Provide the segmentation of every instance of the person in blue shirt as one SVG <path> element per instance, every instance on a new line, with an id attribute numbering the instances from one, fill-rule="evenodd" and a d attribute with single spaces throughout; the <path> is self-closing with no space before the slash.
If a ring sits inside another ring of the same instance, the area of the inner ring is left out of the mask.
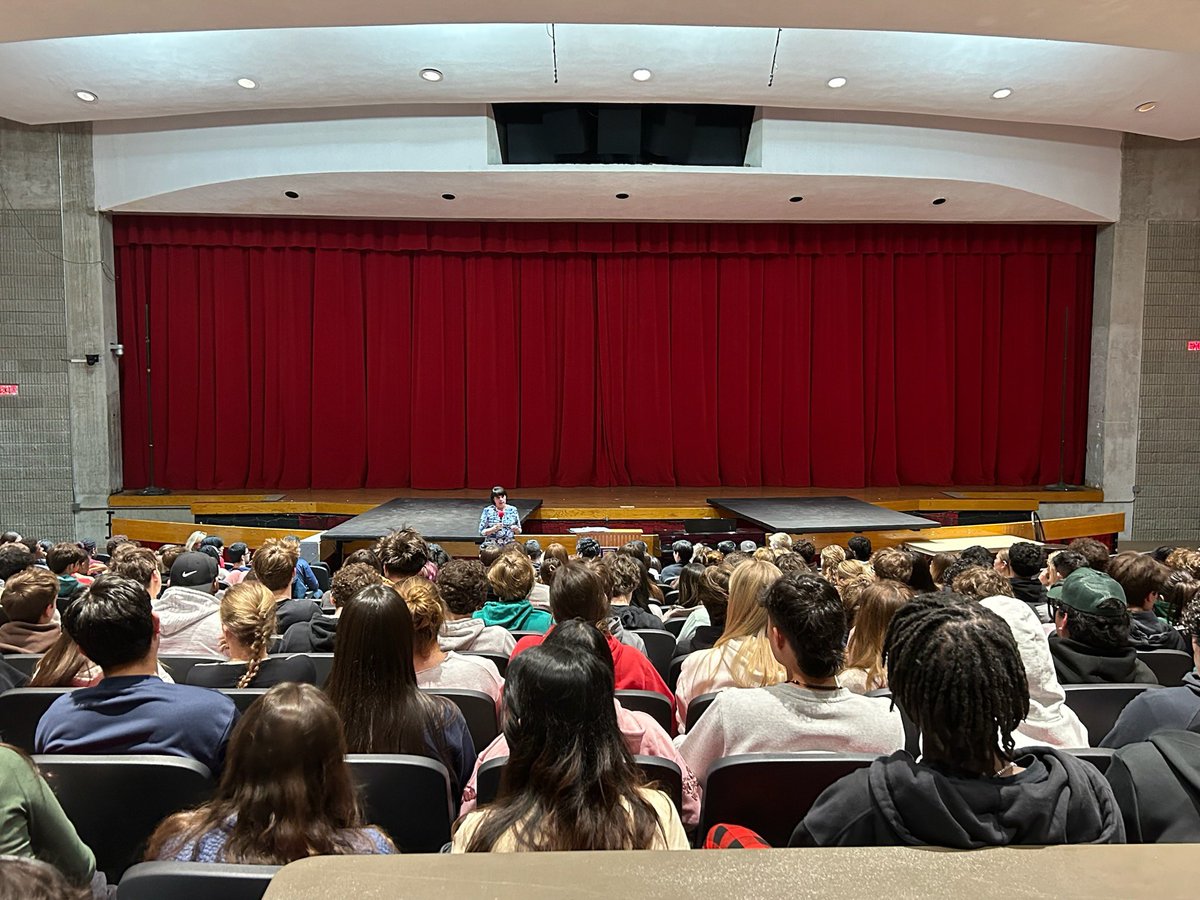
<path id="1" fill-rule="evenodd" d="M 499 545 L 511 544 L 521 532 L 520 516 L 516 509 L 508 505 L 506 490 L 501 486 L 495 486 L 491 493 L 491 504 L 482 511 L 479 526 L 479 534 Z"/>
<path id="2" fill-rule="evenodd" d="M 97 579 L 82 597 L 71 604 L 62 615 L 64 628 L 86 657 L 102 668 L 105 677 L 94 687 L 77 689 L 58 698 L 44 713 L 36 729 L 34 746 L 38 754 L 156 754 L 189 757 L 207 766 L 215 776 L 222 768 L 228 741 L 238 714 L 233 702 L 221 693 L 203 688 L 165 683 L 156 675 L 160 626 L 147 590 L 135 580 L 107 574 Z"/>

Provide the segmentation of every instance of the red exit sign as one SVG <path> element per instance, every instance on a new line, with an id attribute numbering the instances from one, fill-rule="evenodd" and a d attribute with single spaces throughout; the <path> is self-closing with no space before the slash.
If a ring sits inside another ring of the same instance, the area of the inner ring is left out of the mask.
<path id="1" fill-rule="evenodd" d="M 0 395 L 16 396 L 19 392 L 19 386 L 15 384 L 0 384 Z"/>
<path id="2" fill-rule="evenodd" d="M 1200 352 L 1200 340 L 1189 340 L 1187 343 L 1187 350 L 1193 352 Z"/>

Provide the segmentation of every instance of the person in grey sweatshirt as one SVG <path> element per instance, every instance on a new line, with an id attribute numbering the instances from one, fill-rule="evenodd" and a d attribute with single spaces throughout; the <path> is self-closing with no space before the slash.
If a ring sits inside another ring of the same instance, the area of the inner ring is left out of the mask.
<path id="1" fill-rule="evenodd" d="M 517 642 L 504 627 L 486 625 L 482 620 L 472 618 L 472 614 L 483 607 L 487 591 L 487 577 L 482 565 L 478 561 L 452 560 L 439 569 L 435 582 L 447 607 L 446 618 L 438 634 L 438 645 L 442 651 L 471 651 L 510 655 Z"/>

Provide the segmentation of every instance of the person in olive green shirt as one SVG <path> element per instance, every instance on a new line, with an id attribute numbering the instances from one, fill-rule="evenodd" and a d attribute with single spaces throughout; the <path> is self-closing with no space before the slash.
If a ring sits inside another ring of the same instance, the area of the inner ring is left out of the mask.
<path id="1" fill-rule="evenodd" d="M 90 884 L 95 874 L 95 859 L 93 853 L 82 841 L 53 793 L 28 758 L 11 746 L 0 744 L 0 855 L 12 855 L 38 859 L 56 866 L 70 882 L 82 886 Z"/>

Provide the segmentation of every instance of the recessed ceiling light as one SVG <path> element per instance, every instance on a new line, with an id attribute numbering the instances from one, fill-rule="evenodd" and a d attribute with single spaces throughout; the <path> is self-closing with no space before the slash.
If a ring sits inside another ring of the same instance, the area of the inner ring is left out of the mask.
<path id="1" fill-rule="evenodd" d="M 789 198 L 789 202 L 793 203 L 797 203 L 802 202 L 804 198 L 801 196 L 793 196 Z"/>
<path id="2" fill-rule="evenodd" d="M 440 82 L 444 76 L 442 72 L 435 68 L 424 68 L 420 70 L 419 74 L 422 79 L 428 82 Z"/>
<path id="3" fill-rule="evenodd" d="M 74 96 L 81 101 L 89 103 L 94 102 L 98 100 L 98 95 L 90 91 L 81 89 L 74 92 Z"/>
<path id="4" fill-rule="evenodd" d="M 648 81 L 652 78 L 652 74 L 651 70 L 644 68 L 637 68 L 631 74 L 632 79 L 639 82 L 644 82 Z"/>
<path id="5" fill-rule="evenodd" d="M 1002 88 L 995 91 L 991 94 L 992 99 L 1001 100 L 1008 98 L 1014 92 L 1009 88 Z"/>
<path id="6" fill-rule="evenodd" d="M 620 200 L 624 200 L 629 198 L 630 194 L 623 192 L 615 194 L 615 198 Z"/>
<path id="7" fill-rule="evenodd" d="M 827 83 L 827 86 L 834 89 L 844 87 L 847 83 L 847 78 L 839 76 L 830 79 Z"/>
<path id="8" fill-rule="evenodd" d="M 300 195 L 296 191 L 292 190 L 288 190 L 283 192 L 285 197 L 289 199 L 298 199 Z"/>
<path id="9" fill-rule="evenodd" d="M 1155 101 L 1149 101 L 1141 104 L 1136 107 L 1136 112 L 1143 113 L 1151 111 L 1155 109 L 1157 105 Z"/>
<path id="10" fill-rule="evenodd" d="M 935 206 L 944 204 L 948 201 L 943 197 L 939 197 L 932 200 L 932 205 L 936 205 Z"/>
<path id="11" fill-rule="evenodd" d="M 237 79 L 237 85 L 245 89 L 254 89 L 258 86 L 256 81 L 247 77 L 244 77 Z"/>
<path id="12" fill-rule="evenodd" d="M 456 195 L 452 193 L 443 193 L 441 196 L 443 200 L 451 201 L 456 199 Z"/>

